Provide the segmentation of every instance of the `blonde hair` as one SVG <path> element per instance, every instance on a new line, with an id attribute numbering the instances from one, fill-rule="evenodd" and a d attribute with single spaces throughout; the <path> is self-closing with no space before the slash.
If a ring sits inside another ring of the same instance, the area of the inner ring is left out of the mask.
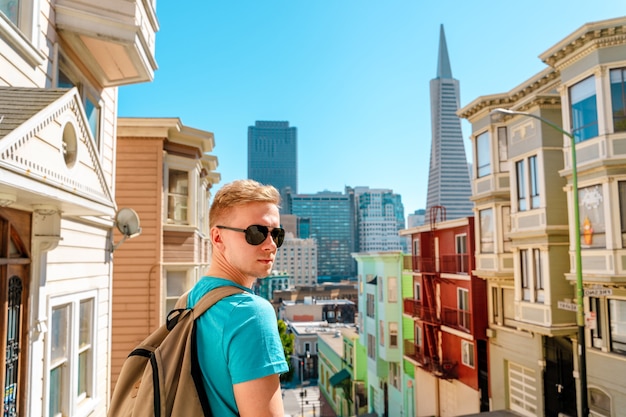
<path id="1" fill-rule="evenodd" d="M 265 185 L 253 180 L 246 179 L 244 180 L 237 180 L 223 186 L 215 195 L 209 211 L 209 228 L 213 227 L 227 215 L 231 208 L 255 202 L 261 202 L 272 203 L 279 207 L 281 199 L 278 190 L 274 187 L 270 185 Z"/>

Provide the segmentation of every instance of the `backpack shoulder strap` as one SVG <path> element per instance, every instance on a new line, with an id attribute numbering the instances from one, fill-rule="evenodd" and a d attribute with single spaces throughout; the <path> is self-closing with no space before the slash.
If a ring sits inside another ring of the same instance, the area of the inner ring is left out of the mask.
<path id="1" fill-rule="evenodd" d="M 201 315 L 213 305 L 221 299 L 233 294 L 242 293 L 243 289 L 229 285 L 216 288 L 208 292 L 199 300 L 193 308 L 195 317 L 197 318 Z M 184 293 L 177 302 L 175 308 L 178 309 L 187 309 L 187 300 L 189 292 Z"/>

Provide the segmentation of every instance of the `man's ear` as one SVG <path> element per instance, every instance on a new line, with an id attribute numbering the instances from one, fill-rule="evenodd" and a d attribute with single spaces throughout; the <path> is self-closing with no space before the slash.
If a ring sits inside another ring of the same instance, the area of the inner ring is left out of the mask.
<path id="1" fill-rule="evenodd" d="M 223 243 L 221 236 L 221 232 L 217 227 L 213 227 L 210 231 L 210 236 L 212 245 L 222 245 Z"/>

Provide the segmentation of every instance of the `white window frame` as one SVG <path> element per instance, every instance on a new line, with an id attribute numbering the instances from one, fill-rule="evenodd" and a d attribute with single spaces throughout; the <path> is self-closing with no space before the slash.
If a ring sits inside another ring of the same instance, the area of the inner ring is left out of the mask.
<path id="1" fill-rule="evenodd" d="M 389 322 L 388 326 L 389 328 L 389 335 L 390 339 L 389 346 L 391 348 L 398 348 L 399 343 L 398 336 L 398 322 Z"/>
<path id="2" fill-rule="evenodd" d="M 164 324 L 168 314 L 173 308 L 177 300 L 199 280 L 199 269 L 195 267 L 168 265 L 163 272 L 163 293 L 162 297 L 163 301 L 163 317 L 161 321 Z M 174 288 L 175 284 L 172 280 L 181 278 L 181 274 L 185 274 L 183 282 L 182 288 Z"/>
<path id="3" fill-rule="evenodd" d="M 63 364 L 63 386 L 59 388 L 62 395 L 61 403 L 62 415 L 81 416 L 86 416 L 95 410 L 98 400 L 96 396 L 98 392 L 97 385 L 97 342 L 96 338 L 98 331 L 97 321 L 98 313 L 98 303 L 97 290 L 84 292 L 49 298 L 48 316 L 50 321 L 48 328 L 51 333 L 53 326 L 52 320 L 53 310 L 64 306 L 68 306 L 67 353 L 67 358 Z M 78 377 L 79 355 L 81 351 L 78 346 L 80 333 L 80 302 L 92 299 L 93 304 L 91 321 L 91 341 L 90 345 L 91 353 L 88 363 L 86 396 L 77 394 L 78 386 Z M 51 363 L 51 339 L 52 335 L 48 332 L 45 341 L 46 352 L 44 382 L 45 386 L 44 393 L 44 417 L 57 417 L 49 415 L 50 393 L 50 373 L 58 364 Z"/>
<path id="4" fill-rule="evenodd" d="M 34 66 L 38 66 L 44 63 L 46 58 L 38 49 L 39 44 L 37 34 L 38 25 L 36 24 L 40 10 L 35 10 L 35 4 L 40 4 L 34 0 L 19 0 L 18 20 L 17 24 L 13 23 L 4 13 L 0 12 L 0 37 L 11 47 L 16 51 L 30 64 Z"/>
<path id="5" fill-rule="evenodd" d="M 169 226 L 175 226 L 184 228 L 197 226 L 199 221 L 198 206 L 198 198 L 201 198 L 199 175 L 200 171 L 195 160 L 174 155 L 167 154 L 164 161 L 163 196 L 163 223 Z M 186 221 L 175 221 L 169 218 L 169 186 L 170 170 L 174 170 L 187 172 L 188 176 L 188 182 L 187 217 Z"/>
<path id="6" fill-rule="evenodd" d="M 475 362 L 474 343 L 467 340 L 461 339 L 461 354 L 462 364 L 466 366 L 471 368 L 475 368 Z"/>
<path id="7" fill-rule="evenodd" d="M 492 174 L 491 154 L 490 143 L 490 135 L 488 130 L 477 135 L 475 140 L 476 169 L 476 178 L 481 178 Z"/>

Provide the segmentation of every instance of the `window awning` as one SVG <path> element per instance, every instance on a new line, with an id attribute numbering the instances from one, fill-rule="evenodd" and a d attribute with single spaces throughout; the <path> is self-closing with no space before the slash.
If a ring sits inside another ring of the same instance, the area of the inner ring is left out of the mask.
<path id="1" fill-rule="evenodd" d="M 334 387 L 338 385 L 345 380 L 350 378 L 350 374 L 347 369 L 342 369 L 342 370 L 332 376 L 329 380 L 330 384 Z"/>

